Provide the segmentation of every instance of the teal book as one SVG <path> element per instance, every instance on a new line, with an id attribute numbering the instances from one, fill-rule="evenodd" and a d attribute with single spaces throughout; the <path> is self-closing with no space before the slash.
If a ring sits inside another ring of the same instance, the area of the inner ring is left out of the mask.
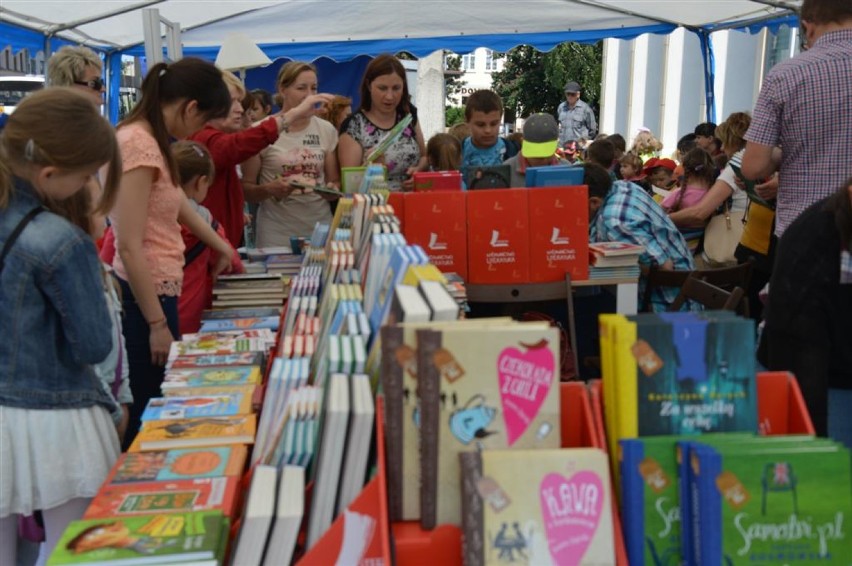
<path id="1" fill-rule="evenodd" d="M 852 476 L 849 451 L 841 446 L 781 447 L 758 449 L 752 446 L 712 446 L 697 444 L 690 448 L 689 465 L 691 469 L 690 496 L 694 504 L 692 516 L 695 543 L 686 564 L 737 566 L 761 564 L 812 565 L 848 565 L 852 559 L 852 531 L 848 528 L 852 508 Z"/>
<path id="2" fill-rule="evenodd" d="M 757 415 L 755 373 L 755 333 L 753 321 L 724 313 L 710 312 L 701 313 L 664 313 L 634 316 L 630 319 L 636 323 L 637 339 L 630 349 L 636 361 L 638 436 L 669 435 L 692 435 L 712 432 L 757 431 Z"/>
<path id="3" fill-rule="evenodd" d="M 191 564 L 195 566 L 219 566 L 227 531 L 228 519 L 219 511 L 178 514 L 165 514 L 103 519 L 81 520 L 71 522 L 64 532 L 48 561 L 48 566 L 112 564 L 126 566 L 153 564 Z"/>

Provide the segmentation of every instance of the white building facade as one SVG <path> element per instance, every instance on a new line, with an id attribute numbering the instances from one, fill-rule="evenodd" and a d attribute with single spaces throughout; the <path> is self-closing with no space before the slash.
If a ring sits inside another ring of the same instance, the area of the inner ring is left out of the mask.
<path id="1" fill-rule="evenodd" d="M 641 126 L 650 129 L 664 144 L 664 156 L 673 153 L 679 138 L 691 132 L 697 124 L 707 121 L 704 70 L 699 38 L 695 33 L 680 28 L 668 35 L 647 34 L 632 40 L 604 40 L 601 107 L 599 131 L 606 134 L 621 133 L 629 145 Z M 722 31 L 711 34 L 715 63 L 715 122 L 720 123 L 733 112 L 752 110 L 765 74 L 776 63 L 798 53 L 798 30 L 782 27 L 774 33 L 766 29 L 757 34 L 735 31 Z"/>
<path id="2" fill-rule="evenodd" d="M 461 92 L 450 97 L 449 104 L 453 106 L 464 106 L 469 95 L 478 90 L 492 88 L 492 73 L 503 70 L 504 59 L 495 57 L 492 50 L 485 48 L 479 48 L 472 52 L 462 55 L 461 69 L 465 73 L 459 78 L 462 85 Z"/>

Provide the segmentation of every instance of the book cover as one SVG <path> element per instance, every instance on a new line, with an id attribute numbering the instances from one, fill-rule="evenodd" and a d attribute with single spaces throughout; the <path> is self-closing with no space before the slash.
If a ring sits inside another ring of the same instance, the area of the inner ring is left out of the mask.
<path id="1" fill-rule="evenodd" d="M 281 311 L 281 307 L 258 307 L 259 308 L 205 310 L 202 315 L 202 321 L 213 320 L 225 320 L 232 319 L 276 316 L 280 317 Z"/>
<path id="2" fill-rule="evenodd" d="M 246 318 L 228 319 L 212 320 L 202 321 L 200 332 L 213 332 L 237 330 L 248 329 L 259 329 L 266 328 L 274 331 L 278 330 L 280 319 L 280 315 L 273 315 L 275 316 Z"/>
<path id="3" fill-rule="evenodd" d="M 160 389 L 164 390 L 189 387 L 207 387 L 255 385 L 260 384 L 260 366 L 249 366 L 219 367 L 192 369 L 170 369 L 166 373 Z"/>
<path id="4" fill-rule="evenodd" d="M 511 563 L 535 566 L 556 565 L 615 565 L 611 486 L 606 452 L 595 448 L 575 448 L 559 450 L 488 450 L 481 452 L 464 452 L 459 455 L 462 481 L 464 563 L 470 565 L 494 565 Z"/>
<path id="5" fill-rule="evenodd" d="M 824 564 L 848 564 L 852 553 L 852 533 L 848 528 L 849 515 L 852 510 L 852 481 L 849 450 L 837 446 L 829 447 L 764 449 L 728 447 L 712 447 L 698 444 L 691 447 L 689 459 L 692 470 L 691 493 L 695 506 L 692 517 L 697 535 L 693 558 L 698 564 L 729 564 L 733 566 L 760 563 L 776 563 L 809 565 Z"/>
<path id="6" fill-rule="evenodd" d="M 242 445 L 214 446 L 206 448 L 180 449 L 144 452 L 122 453 L 105 481 L 105 484 L 120 484 L 138 482 L 152 482 L 172 480 L 197 479 L 231 476 L 240 476 L 244 470 L 248 449 Z"/>
<path id="7" fill-rule="evenodd" d="M 628 255 L 641 255 L 645 250 L 644 246 L 623 242 L 595 242 L 589 244 L 589 251 L 595 255 L 609 257 Z"/>
<path id="8" fill-rule="evenodd" d="M 250 413 L 252 408 L 251 404 L 252 400 L 250 395 L 245 395 L 243 391 L 236 390 L 232 392 L 213 394 L 204 394 L 200 392 L 196 395 L 180 397 L 175 396 L 151 398 L 141 416 L 141 421 L 187 419 L 205 417 L 230 416 Z"/>
<path id="9" fill-rule="evenodd" d="M 467 216 L 466 193 L 413 193 L 405 194 L 406 206 L 404 212 L 403 233 L 410 244 L 420 245 L 428 255 L 430 263 L 444 272 L 457 272 L 465 279 L 467 275 Z"/>
<path id="10" fill-rule="evenodd" d="M 468 220 L 468 282 L 472 284 L 491 284 L 524 283 L 529 281 L 529 219 L 526 189 L 506 189 L 504 190 L 482 190 L 465 193 L 468 200 L 467 216 Z"/>
<path id="11" fill-rule="evenodd" d="M 145 422 L 133 442 L 129 451 L 159 450 L 173 448 L 235 444 L 253 444 L 257 427 L 254 414 L 229 417 L 208 417 L 192 419 L 181 419 L 161 421 L 149 421 Z"/>
<path id="12" fill-rule="evenodd" d="M 92 501 L 84 515 L 84 519 L 91 519 L 145 515 L 155 513 L 183 513 L 195 511 L 221 510 L 227 517 L 234 517 L 240 478 L 232 476 L 211 478 L 104 485 Z"/>
<path id="13" fill-rule="evenodd" d="M 231 367 L 238 366 L 254 366 L 263 367 L 264 356 L 262 352 L 243 352 L 235 354 L 216 354 L 193 356 L 179 356 L 170 361 L 168 366 L 168 370 L 179 369 L 190 369 Z"/>
<path id="14" fill-rule="evenodd" d="M 574 187 L 549 187 L 527 192 L 529 204 L 530 254 L 530 282 L 541 282 L 564 281 L 566 272 L 575 281 L 588 279 L 588 244 L 589 237 L 588 198 L 586 185 Z"/>
<path id="15" fill-rule="evenodd" d="M 173 342 L 170 352 L 170 357 L 175 358 L 183 356 L 226 355 L 241 353 L 264 352 L 269 348 L 266 340 L 262 338 L 229 336 L 212 333 L 201 335 L 196 339 L 189 339 Z"/>
<path id="16" fill-rule="evenodd" d="M 417 330 L 417 392 L 420 403 L 420 419 L 421 521 L 423 528 L 430 529 L 441 523 L 460 525 L 458 452 L 472 449 L 539 448 L 556 448 L 560 447 L 558 376 L 559 342 L 558 330 L 544 323 L 518 323 L 512 326 L 483 328 L 446 326 L 438 330 Z"/>
<path id="17" fill-rule="evenodd" d="M 605 398 L 615 400 L 605 405 L 609 429 L 615 432 L 610 435 L 611 450 L 615 451 L 617 439 L 651 435 L 698 434 L 712 432 L 757 431 L 757 420 L 753 321 L 719 312 L 707 311 L 701 313 L 669 313 L 643 314 L 628 318 L 618 315 L 606 318 L 607 329 L 602 334 L 602 352 L 608 352 L 609 361 L 602 361 Z M 604 348 L 604 335 L 610 344 Z"/>
<path id="18" fill-rule="evenodd" d="M 384 399 L 386 429 L 387 459 L 388 506 L 391 520 L 416 520 L 420 518 L 420 486 L 419 448 L 420 406 L 417 395 L 418 382 L 417 375 L 417 345 L 416 330 L 424 328 L 440 328 L 449 323 L 426 322 L 382 326 L 380 343 L 381 351 L 381 387 Z M 510 317 L 461 320 L 450 323 L 455 325 L 486 327 L 514 324 Z"/>
<path id="19" fill-rule="evenodd" d="M 425 171 L 414 173 L 413 178 L 414 185 L 413 188 L 415 192 L 436 191 L 462 191 L 462 177 L 460 171 Z"/>
<path id="20" fill-rule="evenodd" d="M 129 517 L 71 521 L 48 560 L 48 566 L 60 566 L 76 564 L 119 564 L 129 566 L 149 564 L 175 564 L 190 563 L 196 566 L 217 566 L 227 532 L 228 520 L 220 511 L 209 511 L 191 513 L 157 514 Z"/>

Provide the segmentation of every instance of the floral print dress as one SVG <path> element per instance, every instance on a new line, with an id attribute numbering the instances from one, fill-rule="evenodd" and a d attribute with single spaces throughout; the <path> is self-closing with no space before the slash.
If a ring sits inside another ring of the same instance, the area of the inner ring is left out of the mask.
<path id="1" fill-rule="evenodd" d="M 420 148 L 415 135 L 415 128 L 417 121 L 416 113 L 412 107 L 413 119 L 393 145 L 385 152 L 382 161 L 386 166 L 388 171 L 388 184 L 391 191 L 401 191 L 401 184 L 406 178 L 406 173 L 409 168 L 417 166 L 421 156 Z M 387 134 L 391 130 L 380 128 L 369 120 L 364 112 L 360 110 L 345 120 L 341 127 L 341 134 L 349 134 L 366 152 L 377 145 Z M 405 115 L 398 114 L 396 122 L 400 121 Z"/>

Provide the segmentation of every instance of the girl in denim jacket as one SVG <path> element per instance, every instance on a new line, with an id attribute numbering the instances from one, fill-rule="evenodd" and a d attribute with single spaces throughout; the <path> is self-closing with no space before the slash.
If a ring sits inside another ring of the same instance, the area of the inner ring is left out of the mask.
<path id="1" fill-rule="evenodd" d="M 46 539 L 38 563 L 45 561 L 68 522 L 81 517 L 91 497 L 95 495 L 119 453 L 118 439 L 109 412 L 114 406 L 90 366 L 103 360 L 111 350 L 110 319 L 103 293 L 103 281 L 95 247 L 89 235 L 52 210 L 62 208 L 55 204 L 76 195 L 103 164 L 110 165 L 97 210 L 104 212 L 112 206 L 121 169 L 117 143 L 111 126 L 100 116 L 91 101 L 73 89 L 56 87 L 35 93 L 22 102 L 7 122 L 0 144 L 0 249 L 5 249 L 0 268 L 0 404 L 0 564 L 15 564 L 17 518 L 41 510 L 44 518 Z"/>

